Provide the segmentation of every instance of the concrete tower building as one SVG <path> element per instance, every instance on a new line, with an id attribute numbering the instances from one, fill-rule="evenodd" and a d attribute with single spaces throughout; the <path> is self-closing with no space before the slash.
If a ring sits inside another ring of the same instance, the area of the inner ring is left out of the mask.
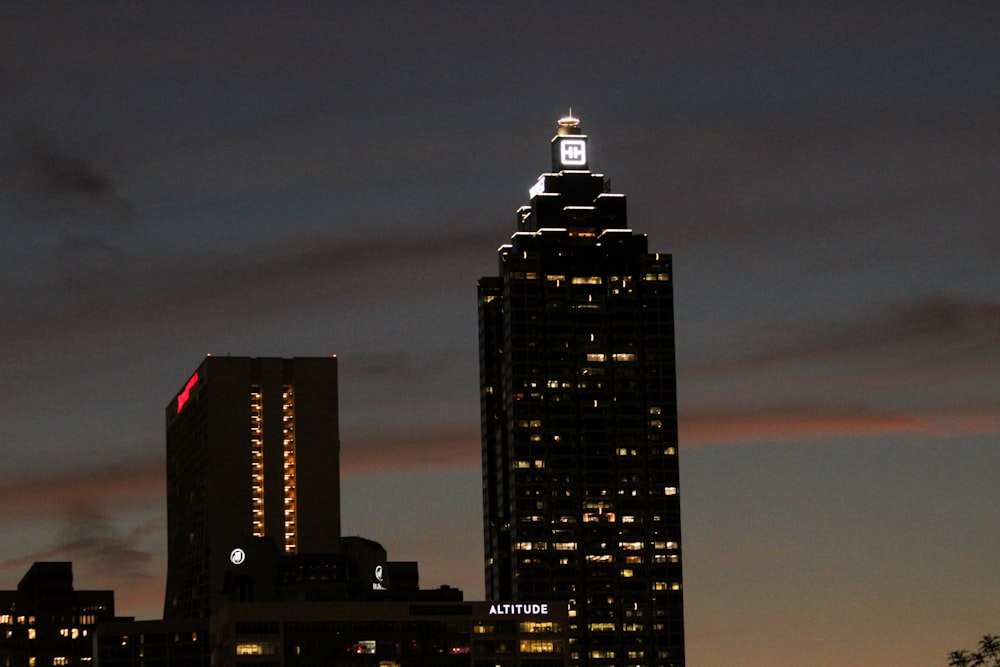
<path id="1" fill-rule="evenodd" d="M 246 556 L 241 547 L 256 538 L 268 538 L 285 555 L 337 552 L 341 548 L 337 358 L 260 358 L 208 356 L 166 408 L 167 470 L 168 569 L 163 618 L 208 617 L 222 600 L 226 570 Z"/>
<path id="2" fill-rule="evenodd" d="M 612 193 L 607 179 L 589 169 L 588 140 L 574 117 L 563 118 L 552 141 L 552 172 L 543 174 L 530 191 L 530 204 L 518 210 L 517 231 L 499 250 L 499 274 L 479 281 L 479 314 L 486 593 L 491 601 L 566 600 L 571 628 L 570 660 L 578 665 L 684 665 L 680 510 L 671 256 L 647 251 L 647 238 L 627 227 L 625 195 Z"/>

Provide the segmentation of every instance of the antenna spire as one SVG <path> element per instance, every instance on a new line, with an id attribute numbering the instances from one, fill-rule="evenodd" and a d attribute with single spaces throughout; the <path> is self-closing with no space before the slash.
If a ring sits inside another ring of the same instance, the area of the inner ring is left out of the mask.
<path id="1" fill-rule="evenodd" d="M 580 123 L 579 119 L 573 116 L 572 107 L 569 107 L 569 111 L 568 115 L 558 120 L 558 124 L 560 127 L 564 127 L 568 128 L 572 127 L 574 128 L 578 127 Z"/>

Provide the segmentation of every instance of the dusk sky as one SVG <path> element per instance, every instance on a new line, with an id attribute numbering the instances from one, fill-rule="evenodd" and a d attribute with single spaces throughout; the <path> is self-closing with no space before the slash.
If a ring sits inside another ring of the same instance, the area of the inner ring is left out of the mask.
<path id="1" fill-rule="evenodd" d="M 35 560 L 72 560 L 77 589 L 115 589 L 118 614 L 159 618 L 166 567 L 164 409 L 205 355 L 339 356 L 344 532 L 378 540 L 395 560 L 419 560 L 422 587 L 457 586 L 473 601 L 483 593 L 476 280 L 497 271 L 496 248 L 509 239 L 536 176 L 547 170 L 556 121 L 571 109 L 590 138 L 590 165 L 628 197 L 629 225 L 674 258 L 687 651 L 690 667 L 937 667 L 1000 623 L 1000 2 L 712 3 L 688 10 L 689 3 L 205 3 L 3 2 L 0 18 L 0 589 L 12 589 Z"/>

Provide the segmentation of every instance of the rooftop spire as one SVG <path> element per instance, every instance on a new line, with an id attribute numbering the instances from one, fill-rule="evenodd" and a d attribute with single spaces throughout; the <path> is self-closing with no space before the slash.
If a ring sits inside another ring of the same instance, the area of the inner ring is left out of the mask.
<path id="1" fill-rule="evenodd" d="M 569 134 L 578 134 L 580 131 L 579 126 L 580 122 L 579 119 L 573 116 L 572 108 L 570 106 L 568 115 L 563 117 L 558 120 L 558 134 L 562 135 Z"/>
<path id="2" fill-rule="evenodd" d="M 560 119 L 557 123 L 561 126 L 571 127 L 575 127 L 579 125 L 579 119 L 573 116 L 572 107 L 569 107 L 568 115 Z"/>

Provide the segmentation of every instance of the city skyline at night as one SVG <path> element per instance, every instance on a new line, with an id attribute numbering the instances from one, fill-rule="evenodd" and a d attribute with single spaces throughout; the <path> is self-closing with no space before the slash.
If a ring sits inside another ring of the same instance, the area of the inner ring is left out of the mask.
<path id="1" fill-rule="evenodd" d="M 683 474 L 684 610 L 687 664 L 936 666 L 998 625 L 998 470 L 1000 336 L 1000 206 L 994 176 L 1000 169 L 1000 86 L 995 53 L 996 4 L 912 2 L 775 7 L 726 2 L 696 8 L 570 3 L 426 6 L 418 15 L 379 2 L 352 8 L 207 5 L 182 1 L 165 5 L 5 2 L 0 11 L 0 332 L 6 353 L 0 366 L 0 589 L 11 590 L 35 561 L 70 561 L 80 590 L 115 590 L 117 613 L 153 619 L 162 613 L 167 547 L 162 401 L 180 390 L 193 361 L 206 355 L 339 355 L 342 535 L 378 535 L 395 558 L 420 562 L 422 585 L 455 584 L 471 599 L 483 599 L 481 477 L 475 279 L 495 271 L 497 246 L 548 160 L 551 122 L 569 109 L 586 121 L 591 163 L 613 176 L 612 190 L 629 194 L 629 220 L 674 257 L 679 439 Z"/>

